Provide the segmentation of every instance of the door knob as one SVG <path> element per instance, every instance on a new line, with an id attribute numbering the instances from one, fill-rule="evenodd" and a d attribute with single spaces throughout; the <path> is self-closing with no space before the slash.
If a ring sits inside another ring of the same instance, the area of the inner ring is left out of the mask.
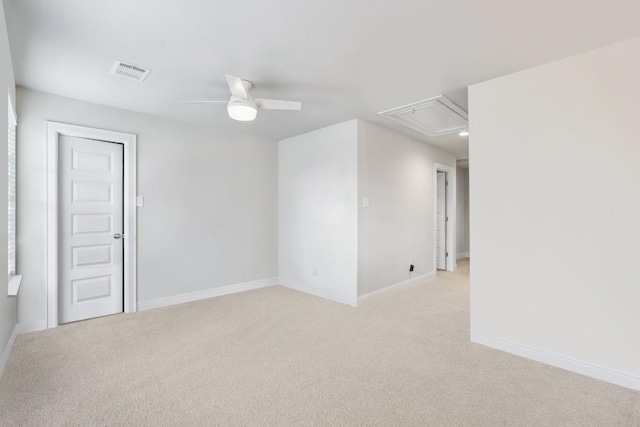
<path id="1" fill-rule="evenodd" d="M 114 234 L 114 239 L 119 239 L 123 236 L 119 233 L 115 233 L 117 234 Z"/>

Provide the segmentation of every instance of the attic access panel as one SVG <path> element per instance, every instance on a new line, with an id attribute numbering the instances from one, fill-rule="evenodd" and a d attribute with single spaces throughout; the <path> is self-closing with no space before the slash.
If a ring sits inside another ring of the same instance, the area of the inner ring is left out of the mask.
<path id="1" fill-rule="evenodd" d="M 435 137 L 463 131 L 468 129 L 468 116 L 466 112 L 457 106 L 445 96 L 441 95 L 436 97 L 388 110 L 379 113 L 379 115 L 431 137 Z"/>

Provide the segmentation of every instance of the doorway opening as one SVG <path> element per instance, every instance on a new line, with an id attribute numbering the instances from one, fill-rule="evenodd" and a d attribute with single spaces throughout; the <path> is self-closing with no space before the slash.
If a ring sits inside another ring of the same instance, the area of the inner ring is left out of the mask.
<path id="1" fill-rule="evenodd" d="M 456 208 L 456 196 L 455 192 L 456 184 L 456 169 L 447 165 L 436 164 L 435 171 L 435 197 L 434 252 L 434 263 L 436 271 L 455 271 L 456 265 L 455 233 L 456 223 L 455 206 Z"/>
<path id="2" fill-rule="evenodd" d="M 47 123 L 47 328 L 55 327 L 59 324 L 119 313 L 136 311 L 136 216 L 135 191 L 136 139 L 135 135 L 52 122 Z"/>
<path id="3" fill-rule="evenodd" d="M 448 250 L 449 250 L 446 239 L 448 223 L 448 220 L 446 212 L 447 203 L 446 188 L 448 186 L 447 173 L 443 171 L 437 171 L 437 186 L 436 211 L 437 215 L 436 222 L 436 252 L 437 270 L 446 270 L 446 260 L 449 255 Z"/>

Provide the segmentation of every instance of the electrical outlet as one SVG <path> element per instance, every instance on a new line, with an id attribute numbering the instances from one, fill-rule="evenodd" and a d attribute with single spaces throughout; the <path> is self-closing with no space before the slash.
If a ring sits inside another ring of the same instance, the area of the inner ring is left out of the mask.
<path id="1" fill-rule="evenodd" d="M 414 271 L 414 266 L 412 263 L 409 268 L 409 271 L 412 272 Z"/>

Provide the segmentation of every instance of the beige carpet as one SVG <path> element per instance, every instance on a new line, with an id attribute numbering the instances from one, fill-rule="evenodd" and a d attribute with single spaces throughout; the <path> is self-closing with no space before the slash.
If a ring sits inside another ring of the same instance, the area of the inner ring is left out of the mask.
<path id="1" fill-rule="evenodd" d="M 640 426 L 640 393 L 469 343 L 468 268 L 464 263 L 460 273 L 442 273 L 437 280 L 364 302 L 356 309 L 280 287 L 276 287 L 128 315 L 120 315 L 62 326 L 56 329 L 19 336 L 0 382 L 0 423 L 4 425 L 44 426 L 49 425 L 226 425 L 317 425 L 336 426 L 343 425 L 426 426 L 431 425 Z"/>

